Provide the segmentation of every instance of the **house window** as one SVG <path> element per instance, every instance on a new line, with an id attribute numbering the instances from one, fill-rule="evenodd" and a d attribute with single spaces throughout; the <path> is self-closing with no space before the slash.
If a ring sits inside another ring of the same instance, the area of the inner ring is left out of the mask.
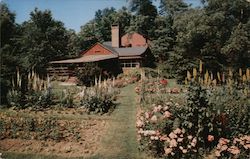
<path id="1" fill-rule="evenodd" d="M 96 50 L 95 53 L 100 53 L 101 51 L 100 50 Z"/>
<path id="2" fill-rule="evenodd" d="M 122 61 L 121 63 L 121 67 L 124 68 L 133 68 L 137 67 L 137 69 L 140 65 L 139 61 L 129 60 L 125 60 L 127 61 Z"/>

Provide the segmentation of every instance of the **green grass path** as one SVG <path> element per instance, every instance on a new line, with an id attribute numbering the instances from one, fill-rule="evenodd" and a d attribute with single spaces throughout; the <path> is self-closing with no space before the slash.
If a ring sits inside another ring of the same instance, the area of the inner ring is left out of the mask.
<path id="1" fill-rule="evenodd" d="M 103 139 L 103 144 L 100 151 L 100 156 L 104 157 L 105 158 L 128 159 L 138 158 L 139 153 L 138 150 L 138 145 L 136 135 L 136 129 L 135 125 L 136 121 L 136 113 L 137 109 L 136 102 L 136 94 L 134 90 L 135 85 L 129 85 L 121 89 L 121 94 L 119 95 L 118 102 L 119 103 L 117 107 L 113 113 L 111 115 L 111 120 L 108 126 L 107 133 L 106 131 L 105 136 Z"/>

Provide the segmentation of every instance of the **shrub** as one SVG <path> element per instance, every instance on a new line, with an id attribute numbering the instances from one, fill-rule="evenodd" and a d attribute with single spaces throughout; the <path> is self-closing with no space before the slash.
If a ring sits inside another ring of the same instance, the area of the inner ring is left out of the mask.
<path id="1" fill-rule="evenodd" d="M 22 95 L 21 91 L 17 90 L 10 90 L 7 95 L 7 100 L 10 105 L 13 106 L 21 107 L 22 105 Z"/>
<path id="2" fill-rule="evenodd" d="M 81 104 L 86 108 L 88 112 L 101 113 L 101 114 L 106 113 L 107 113 L 112 107 L 113 109 L 115 104 L 114 104 L 111 96 L 90 96 L 90 97 L 86 99 L 81 101 Z"/>
<path id="3" fill-rule="evenodd" d="M 226 87 L 221 87 L 211 92 L 210 98 L 210 103 L 213 104 L 216 109 L 221 113 L 220 117 L 220 121 L 221 119 L 223 123 L 224 132 L 226 132 L 222 135 L 227 138 L 231 139 L 236 136 L 238 136 L 244 134 L 250 134 L 250 125 L 249 121 L 250 117 L 250 113 L 249 100 L 246 95 L 238 89 L 234 88 L 231 90 Z"/>
<path id="4" fill-rule="evenodd" d="M 82 85 L 90 86 L 95 84 L 94 81 L 95 83 L 95 78 L 100 76 L 102 73 L 101 68 L 95 63 L 85 63 L 83 67 L 85 68 L 83 69 L 78 69 L 76 72 L 77 77 Z"/>
<path id="5" fill-rule="evenodd" d="M 72 107 L 74 106 L 74 102 L 73 95 L 69 90 L 64 89 L 60 98 L 60 102 L 59 100 L 60 106 L 65 107 L 69 107 L 67 108 Z"/>
<path id="6" fill-rule="evenodd" d="M 108 85 L 104 83 L 103 85 L 97 85 L 94 87 L 89 87 L 91 88 L 86 87 L 82 90 L 81 95 L 81 105 L 85 107 L 83 108 L 86 108 L 87 112 L 102 113 L 100 114 L 106 113 L 115 108 L 114 100 L 115 102 L 116 98 L 116 95 L 119 93 L 110 85 Z"/>
<path id="7" fill-rule="evenodd" d="M 45 108 L 46 108 L 53 104 L 53 94 L 52 94 L 50 89 L 46 89 L 48 90 L 36 91 L 32 91 L 32 90 L 27 92 L 25 95 L 25 107 L 30 107 L 38 109 Z"/>

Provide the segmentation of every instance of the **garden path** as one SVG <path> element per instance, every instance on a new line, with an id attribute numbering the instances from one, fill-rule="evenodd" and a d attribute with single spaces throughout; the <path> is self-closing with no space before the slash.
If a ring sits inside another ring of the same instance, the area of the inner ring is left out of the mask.
<path id="1" fill-rule="evenodd" d="M 111 115 L 111 120 L 109 123 L 107 130 L 103 139 L 103 143 L 100 149 L 99 155 L 103 158 L 131 159 L 138 158 L 139 153 L 138 150 L 138 145 L 136 135 L 136 129 L 135 125 L 136 121 L 136 113 L 137 109 L 136 102 L 136 94 L 134 90 L 135 85 L 133 84 L 134 85 L 129 85 L 121 89 L 121 94 L 119 95 L 118 102 L 119 103 L 117 107 Z"/>

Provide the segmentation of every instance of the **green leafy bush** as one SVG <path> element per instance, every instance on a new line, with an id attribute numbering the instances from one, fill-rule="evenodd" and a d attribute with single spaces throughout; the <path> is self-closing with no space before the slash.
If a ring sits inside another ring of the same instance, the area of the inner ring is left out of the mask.
<path id="1" fill-rule="evenodd" d="M 111 96 L 105 95 L 107 96 L 89 96 L 91 97 L 87 98 L 86 99 L 81 101 L 81 105 L 82 105 L 86 108 L 88 112 L 102 113 L 106 113 L 112 108 L 114 108 L 115 104 L 114 104 Z"/>
<path id="2" fill-rule="evenodd" d="M 114 102 L 118 93 L 118 91 L 110 85 L 108 85 L 105 83 L 102 85 L 97 85 L 94 87 L 85 87 L 80 94 L 81 98 L 80 102 L 83 107 L 86 108 L 87 112 L 90 113 L 90 112 L 99 113 L 101 114 L 106 113 L 114 109 L 115 108 L 115 104 Z"/>
<path id="3" fill-rule="evenodd" d="M 223 123 L 224 132 L 223 136 L 228 138 L 230 139 L 234 137 L 234 136 L 238 136 L 244 134 L 250 134 L 250 121 L 249 123 L 250 115 L 250 102 L 246 95 L 240 90 L 236 88 L 229 89 L 226 87 L 222 87 L 218 88 L 212 92 L 209 99 L 211 104 L 221 113 L 220 117 Z"/>
<path id="4" fill-rule="evenodd" d="M 38 109 L 45 108 L 49 107 L 49 106 L 53 105 L 54 101 L 53 103 L 53 95 L 50 90 L 51 89 L 46 89 L 48 90 L 36 91 L 28 91 L 25 95 L 25 108 L 30 107 Z"/>
<path id="5" fill-rule="evenodd" d="M 95 84 L 94 81 L 95 83 L 95 78 L 100 76 L 102 73 L 101 69 L 97 64 L 93 63 L 87 63 L 83 65 L 84 69 L 78 69 L 76 72 L 77 77 L 82 85 L 90 86 Z"/>
<path id="6" fill-rule="evenodd" d="M 59 104 L 61 105 L 59 106 L 65 107 L 69 107 L 67 108 L 72 107 L 74 106 L 74 101 L 72 92 L 70 92 L 70 91 L 65 89 L 65 91 L 64 89 L 60 98 Z"/>
<path id="7" fill-rule="evenodd" d="M 8 92 L 7 96 L 7 100 L 10 105 L 13 106 L 19 107 L 22 106 L 22 100 L 23 100 L 21 91 L 17 90 L 12 90 Z"/>

